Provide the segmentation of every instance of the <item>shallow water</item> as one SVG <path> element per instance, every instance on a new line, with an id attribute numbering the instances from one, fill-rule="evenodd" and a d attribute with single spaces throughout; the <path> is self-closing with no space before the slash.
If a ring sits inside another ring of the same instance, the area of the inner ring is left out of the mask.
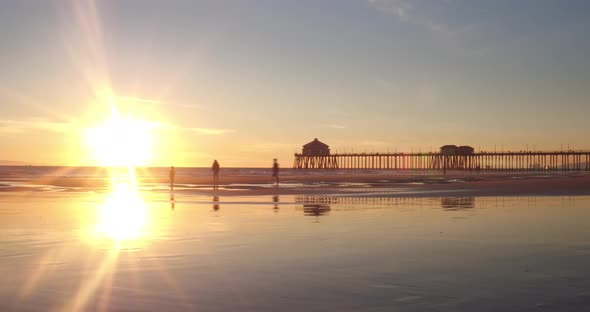
<path id="1" fill-rule="evenodd" d="M 590 230 L 590 197 L 526 197 L 406 198 L 298 196 L 255 196 L 207 197 L 178 194 L 171 200 L 168 193 L 139 193 L 124 188 L 108 193 L 4 193 L 0 201 L 0 310 L 96 310 L 301 311 L 530 311 L 542 309 L 552 311 L 590 311 Z"/>
<path id="2" fill-rule="evenodd" d="M 587 174 L 582 172 L 550 171 L 522 171 L 518 172 L 504 171 L 486 171 L 478 172 L 466 170 L 448 171 L 448 175 L 443 175 L 440 170 L 389 170 L 367 169 L 300 169 L 282 168 L 281 173 L 281 184 L 283 188 L 295 188 L 302 187 L 311 188 L 325 186 L 365 188 L 376 186 L 383 186 L 402 183 L 421 185 L 425 184 L 458 183 L 498 176 L 516 179 L 538 177 L 546 177 L 581 176 Z M 102 191 L 107 190 L 113 178 L 128 179 L 130 172 L 127 168 L 80 167 L 56 166 L 0 166 L 0 191 L 15 191 L 28 190 L 50 192 L 75 191 Z M 271 175 L 271 168 L 222 168 L 219 175 L 229 181 L 221 187 L 228 190 L 242 190 L 268 188 L 274 187 L 274 179 L 270 179 Z M 195 190 L 210 189 L 211 168 L 187 168 L 176 168 L 176 177 L 178 190 Z M 133 170 L 133 175 L 136 179 L 137 184 L 144 190 L 168 190 L 169 167 L 140 167 Z M 372 178 L 372 183 L 322 181 L 324 177 Z M 264 182 L 258 181 L 254 184 L 239 180 L 268 177 L 268 181 Z M 290 181 L 293 177 L 297 177 L 297 181 Z M 400 181 L 399 179 L 411 179 Z"/>

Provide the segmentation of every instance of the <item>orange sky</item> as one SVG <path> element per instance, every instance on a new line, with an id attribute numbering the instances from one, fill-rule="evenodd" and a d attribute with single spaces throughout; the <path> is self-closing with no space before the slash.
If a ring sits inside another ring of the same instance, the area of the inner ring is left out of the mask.
<path id="1" fill-rule="evenodd" d="M 339 152 L 432 151 L 445 144 L 470 145 L 479 150 L 529 150 L 590 149 L 587 142 L 590 89 L 590 66 L 585 57 L 590 51 L 587 35 L 587 2 L 558 3 L 526 1 L 517 4 L 480 1 L 468 4 L 462 2 L 354 1 L 287 1 L 280 3 L 259 0 L 246 4 L 222 1 L 169 2 L 163 7 L 159 1 L 80 1 L 34 4 L 17 2 L 0 4 L 0 12 L 7 13 L 0 21 L 0 28 L 5 32 L 0 74 L 0 160 L 49 165 L 96 165 L 118 153 L 133 154 L 145 165 L 208 166 L 217 158 L 223 166 L 270 166 L 274 157 L 288 167 L 301 146 L 317 137 Z M 87 132 L 112 118 L 114 108 L 123 118 L 140 120 L 149 127 L 150 145 L 130 150 L 138 142 L 120 143 L 122 135 L 106 140 L 114 151 L 97 151 L 97 144 L 89 141 Z"/>

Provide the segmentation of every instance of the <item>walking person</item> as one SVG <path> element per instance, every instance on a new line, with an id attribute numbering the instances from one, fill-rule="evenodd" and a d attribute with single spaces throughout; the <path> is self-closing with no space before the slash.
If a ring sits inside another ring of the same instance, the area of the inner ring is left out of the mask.
<path id="1" fill-rule="evenodd" d="M 274 161 L 272 169 L 272 176 L 276 178 L 276 185 L 278 188 L 279 184 L 279 165 L 276 158 Z"/>
<path id="2" fill-rule="evenodd" d="M 218 189 L 219 179 L 219 174 L 220 166 L 216 159 L 214 162 L 212 166 L 213 176 L 213 188 L 214 190 Z"/>
<path id="3" fill-rule="evenodd" d="M 170 190 L 172 190 L 174 189 L 175 171 L 175 167 L 173 166 L 171 166 L 169 171 L 170 185 Z"/>

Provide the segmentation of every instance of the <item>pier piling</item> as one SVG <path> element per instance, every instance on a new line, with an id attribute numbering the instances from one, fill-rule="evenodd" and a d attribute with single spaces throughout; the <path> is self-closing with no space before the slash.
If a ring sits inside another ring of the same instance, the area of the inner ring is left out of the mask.
<path id="1" fill-rule="evenodd" d="M 465 155 L 447 155 L 439 153 L 348 153 L 325 155 L 313 155 L 295 154 L 293 169 L 368 169 L 391 170 L 486 170 L 509 171 L 538 171 L 542 170 L 555 171 L 590 171 L 590 151 L 546 152 L 482 152 Z"/>

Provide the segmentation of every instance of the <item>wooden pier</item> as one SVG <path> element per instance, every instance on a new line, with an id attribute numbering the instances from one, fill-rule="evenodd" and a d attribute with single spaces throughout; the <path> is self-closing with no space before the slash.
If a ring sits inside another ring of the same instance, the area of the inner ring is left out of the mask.
<path id="1" fill-rule="evenodd" d="M 506 171 L 539 171 L 543 170 L 558 171 L 590 171 L 590 151 L 544 152 L 482 152 L 465 155 L 450 155 L 439 153 L 348 153 L 323 155 L 295 154 L 293 169 L 364 169 L 395 170 L 483 170 Z"/>

